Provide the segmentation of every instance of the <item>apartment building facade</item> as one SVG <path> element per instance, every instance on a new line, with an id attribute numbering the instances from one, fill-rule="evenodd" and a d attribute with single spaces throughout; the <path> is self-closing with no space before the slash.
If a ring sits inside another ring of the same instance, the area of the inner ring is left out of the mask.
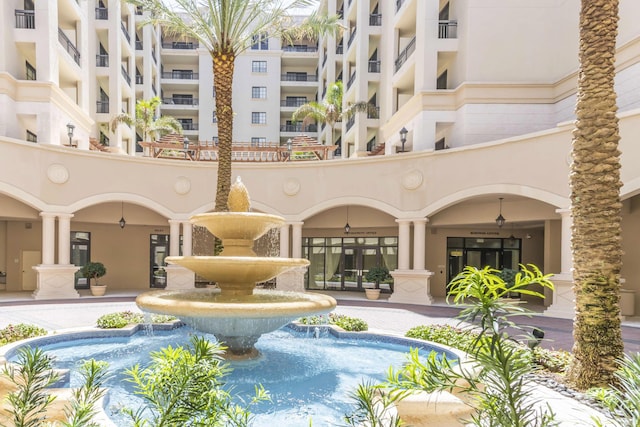
<path id="1" fill-rule="evenodd" d="M 496 0 L 491 2 L 422 0 L 324 0 L 321 9 L 343 15 L 343 35 L 285 47 L 276 39 L 261 36 L 236 62 L 234 86 L 234 142 L 281 144 L 302 132 L 342 151 L 331 161 L 234 165 L 234 174 L 242 176 L 252 195 L 254 209 L 284 216 L 287 224 L 279 232 L 279 252 L 284 256 L 307 257 L 313 262 L 304 280 L 308 289 L 363 289 L 363 272 L 374 263 L 384 263 L 394 272 L 394 301 L 428 303 L 446 294 L 446 283 L 465 263 L 515 268 L 518 262 L 533 262 L 569 285 L 551 297 L 552 314 L 567 314 L 570 289 L 570 229 L 568 175 L 572 117 L 576 89 L 578 0 Z M 6 48 L 0 55 L 0 147 L 13 158 L 0 157 L 0 270 L 7 272 L 7 290 L 37 290 L 36 297 L 75 296 L 77 264 L 69 248 L 80 248 L 90 237 L 91 259 L 105 261 L 115 289 L 143 289 L 153 285 L 154 264 L 166 255 L 190 254 L 195 240 L 188 216 L 212 209 L 216 163 L 153 159 L 136 156 L 135 131 L 122 125 L 113 132 L 108 125 L 114 111 L 132 113 L 136 100 L 158 95 L 163 101 L 159 111 L 179 118 L 190 141 L 216 141 L 211 59 L 194 41 L 165 37 L 156 28 L 135 25 L 145 16 L 121 1 L 49 2 L 3 1 L 0 11 L 4 26 Z M 640 129 L 640 29 L 635 22 L 640 13 L 638 2 L 621 0 L 616 82 L 621 121 L 623 177 L 623 233 L 626 288 L 640 290 L 640 272 L 633 261 L 640 253 L 632 238 L 640 227 L 637 205 L 640 186 L 634 137 Z M 333 127 L 291 122 L 290 115 L 302 103 L 323 98 L 329 83 L 343 80 L 345 105 L 366 100 L 378 108 L 372 113 L 361 113 Z M 88 152 L 91 139 L 108 139 L 110 149 L 130 156 Z M 167 283 L 190 283 L 186 273 L 175 269 Z M 32 170 L 16 159 L 32 158 L 40 167 Z M 501 228 L 494 223 L 499 211 L 508 220 Z M 367 155 L 384 142 L 384 156 Z M 126 228 L 118 227 L 120 217 L 126 218 Z M 66 124 L 75 124 L 72 136 Z"/>

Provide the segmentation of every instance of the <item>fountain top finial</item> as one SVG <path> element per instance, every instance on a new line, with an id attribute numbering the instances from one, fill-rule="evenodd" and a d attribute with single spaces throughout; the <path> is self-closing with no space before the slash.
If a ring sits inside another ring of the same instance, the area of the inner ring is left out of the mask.
<path id="1" fill-rule="evenodd" d="M 230 212 L 248 212 L 250 209 L 250 199 L 249 194 L 247 189 L 242 182 L 240 176 L 238 176 L 235 183 L 231 185 L 229 194 L 228 199 L 228 208 Z"/>

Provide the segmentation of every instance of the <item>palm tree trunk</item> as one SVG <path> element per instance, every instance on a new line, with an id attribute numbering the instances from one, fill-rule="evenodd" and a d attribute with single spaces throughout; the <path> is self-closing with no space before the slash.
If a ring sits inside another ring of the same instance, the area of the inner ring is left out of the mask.
<path id="1" fill-rule="evenodd" d="M 582 0 L 580 19 L 580 46 L 579 51 L 580 67 L 576 113 L 577 119 L 573 139 L 571 174 L 570 179 L 573 223 L 572 240 L 574 290 L 576 299 L 576 316 L 574 322 L 574 358 L 568 373 L 568 380 L 581 389 L 613 383 L 618 361 L 623 355 L 619 305 L 620 271 L 622 264 L 621 234 L 620 170 L 619 133 L 614 85 L 615 67 L 615 51 L 618 17 L 618 0 Z"/>
<path id="2" fill-rule="evenodd" d="M 229 211 L 227 204 L 231 183 L 232 168 L 231 163 L 233 128 L 232 89 L 235 56 L 230 52 L 212 52 L 213 63 L 214 83 L 216 94 L 216 113 L 218 120 L 218 162 L 217 185 L 215 201 L 215 212 Z"/>

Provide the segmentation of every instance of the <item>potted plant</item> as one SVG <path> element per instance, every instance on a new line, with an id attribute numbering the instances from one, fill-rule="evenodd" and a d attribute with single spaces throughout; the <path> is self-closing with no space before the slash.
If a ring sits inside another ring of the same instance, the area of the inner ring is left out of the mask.
<path id="1" fill-rule="evenodd" d="M 81 268 L 81 272 L 83 276 L 89 280 L 90 287 L 92 295 L 97 296 L 101 296 L 105 294 L 107 286 L 104 284 L 99 284 L 98 279 L 106 274 L 106 269 L 104 265 L 100 262 L 90 262 Z M 91 279 L 94 279 L 94 283 L 91 283 Z"/>
<path id="2" fill-rule="evenodd" d="M 375 284 L 373 289 L 369 288 L 365 289 L 365 293 L 368 299 L 378 299 L 380 292 L 380 282 L 389 279 L 390 277 L 389 271 L 387 267 L 383 266 L 375 266 L 368 270 L 364 279 Z"/>

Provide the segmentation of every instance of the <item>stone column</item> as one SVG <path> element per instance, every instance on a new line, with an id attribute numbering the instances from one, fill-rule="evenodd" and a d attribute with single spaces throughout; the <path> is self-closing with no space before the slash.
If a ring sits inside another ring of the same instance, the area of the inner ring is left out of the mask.
<path id="1" fill-rule="evenodd" d="M 290 233 L 290 225 L 285 223 L 280 229 L 280 257 L 284 258 L 289 257 L 290 251 L 289 245 Z"/>
<path id="2" fill-rule="evenodd" d="M 574 317 L 575 313 L 575 302 L 573 290 L 573 279 L 571 271 L 572 267 L 571 240 L 571 234 L 572 222 L 571 209 L 558 209 L 555 211 L 561 215 L 561 272 L 552 277 L 554 287 L 552 304 L 543 312 L 545 316 L 570 319 Z"/>
<path id="3" fill-rule="evenodd" d="M 287 271 L 276 278 L 276 286 L 277 290 L 303 292 L 304 290 L 304 277 L 307 267 L 302 267 Z M 292 222 L 292 239 L 291 248 L 292 258 L 302 258 L 302 230 L 303 222 Z M 281 230 L 281 254 L 283 250 L 282 235 L 283 227 Z M 284 233 L 288 234 L 288 230 Z"/>
<path id="4" fill-rule="evenodd" d="M 70 264 L 70 221 L 74 214 L 58 214 L 58 264 L 65 265 Z"/>
<path id="5" fill-rule="evenodd" d="M 399 225 L 398 234 L 398 270 L 410 270 L 410 228 L 411 220 L 405 219 L 396 219 L 396 221 Z"/>
<path id="6" fill-rule="evenodd" d="M 191 256 L 192 248 L 192 227 L 190 221 L 174 220 L 169 220 L 170 232 L 170 245 L 169 252 L 170 256 L 180 256 L 179 250 L 180 246 L 180 226 L 182 223 L 183 229 L 183 256 Z M 188 269 L 179 265 L 173 264 L 169 264 L 164 267 L 166 272 L 166 289 L 191 289 L 195 287 L 195 273 Z"/>
<path id="7" fill-rule="evenodd" d="M 413 266 L 413 270 L 425 270 L 425 239 L 427 218 L 421 218 L 419 219 L 413 219 L 414 227 L 414 243 Z"/>
<path id="8" fill-rule="evenodd" d="M 36 289 L 31 296 L 35 299 L 64 299 L 79 298 L 79 294 L 75 289 L 75 274 L 80 268 L 70 264 L 70 222 L 71 214 L 59 214 L 47 212 L 40 213 L 42 220 L 42 264 L 33 267 L 37 274 L 37 282 Z M 56 216 L 60 217 L 58 242 L 59 258 L 60 264 L 55 264 L 55 224 Z"/>

